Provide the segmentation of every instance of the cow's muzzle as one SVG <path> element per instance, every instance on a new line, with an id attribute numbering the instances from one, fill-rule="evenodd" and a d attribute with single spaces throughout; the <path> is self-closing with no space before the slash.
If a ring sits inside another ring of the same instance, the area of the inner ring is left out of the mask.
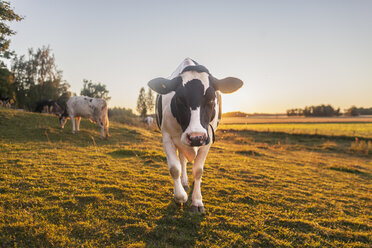
<path id="1" fill-rule="evenodd" d="M 206 141 L 207 141 L 207 137 L 206 133 L 189 133 L 187 134 L 186 135 L 186 139 L 189 145 L 192 146 L 200 146 L 205 145 Z"/>

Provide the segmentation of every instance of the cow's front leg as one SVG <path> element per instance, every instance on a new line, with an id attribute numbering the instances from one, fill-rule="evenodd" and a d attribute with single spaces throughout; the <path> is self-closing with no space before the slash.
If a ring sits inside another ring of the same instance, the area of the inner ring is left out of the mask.
<path id="1" fill-rule="evenodd" d="M 174 182 L 174 197 L 176 202 L 180 203 L 184 203 L 186 202 L 188 197 L 182 185 L 180 177 L 181 175 L 181 164 L 177 156 L 177 151 L 176 147 L 171 139 L 170 135 L 166 134 L 168 133 L 163 133 L 163 144 L 167 159 L 168 166 L 169 170 Z"/>
<path id="2" fill-rule="evenodd" d="M 185 157 L 180 151 L 179 153 L 179 158 L 181 165 L 182 174 L 181 175 L 181 183 L 183 187 L 186 192 L 189 191 L 188 177 L 187 174 L 187 161 Z"/>
<path id="3" fill-rule="evenodd" d="M 203 172 L 204 163 L 208 153 L 210 145 L 206 145 L 208 146 L 201 147 L 199 150 L 194 162 L 192 170 L 193 177 L 194 183 L 194 187 L 192 195 L 192 200 L 191 211 L 194 212 L 204 212 L 204 206 L 202 200 L 201 190 L 200 188 L 201 184 L 201 180 Z"/>
<path id="4" fill-rule="evenodd" d="M 74 116 L 71 116 L 70 114 L 70 119 L 72 123 L 72 132 L 74 135 L 76 131 L 76 127 L 75 120 Z"/>
<path id="5" fill-rule="evenodd" d="M 105 136 L 105 126 L 102 120 L 102 118 L 100 118 L 95 122 L 97 122 L 101 129 L 101 138 L 102 140 Z"/>

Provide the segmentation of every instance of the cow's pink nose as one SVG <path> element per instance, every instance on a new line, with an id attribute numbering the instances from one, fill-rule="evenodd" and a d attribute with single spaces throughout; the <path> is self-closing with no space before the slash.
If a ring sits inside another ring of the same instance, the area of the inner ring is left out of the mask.
<path id="1" fill-rule="evenodd" d="M 186 135 L 188 143 L 192 146 L 199 146 L 203 145 L 203 144 L 207 137 L 206 133 L 189 133 Z"/>

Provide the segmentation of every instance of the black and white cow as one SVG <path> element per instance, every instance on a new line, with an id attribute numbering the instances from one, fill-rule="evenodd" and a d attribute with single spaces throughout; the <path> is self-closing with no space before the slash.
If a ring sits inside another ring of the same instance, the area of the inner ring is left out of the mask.
<path id="1" fill-rule="evenodd" d="M 36 105 L 35 112 L 44 113 L 49 113 L 59 115 L 63 113 L 63 109 L 56 101 L 50 100 L 42 100 L 36 103 Z"/>
<path id="2" fill-rule="evenodd" d="M 12 103 L 12 101 L 9 97 L 5 97 L 1 96 L 0 99 L 0 107 L 10 108 Z"/>
<path id="3" fill-rule="evenodd" d="M 109 124 L 107 104 L 105 100 L 100 98 L 94 98 L 83 96 L 73 96 L 67 101 L 66 106 L 64 113 L 60 115 L 60 127 L 63 128 L 66 123 L 68 118 L 70 118 L 72 123 L 72 132 L 74 133 L 79 130 L 81 117 L 90 119 L 92 121 L 97 123 L 101 128 L 101 138 L 108 138 L 109 134 Z"/>
<path id="4" fill-rule="evenodd" d="M 239 89 L 243 85 L 242 81 L 236 78 L 230 77 L 220 80 L 213 77 L 205 67 L 188 58 L 187 57 L 169 78 L 155 78 L 148 83 L 149 87 L 158 93 L 156 104 L 156 115 L 157 123 L 162 133 L 163 144 L 167 159 L 168 167 L 174 182 L 174 197 L 176 202 L 181 203 L 186 203 L 188 196 L 186 192 L 189 188 L 186 167 L 187 161 L 194 161 L 192 172 L 194 183 L 194 187 L 192 195 L 192 200 L 191 211 L 196 212 L 204 212 L 204 207 L 200 187 L 204 164 L 208 152 L 212 142 L 214 141 L 214 132 L 216 131 L 221 115 L 221 101 L 220 92 L 225 93 L 231 93 Z"/>

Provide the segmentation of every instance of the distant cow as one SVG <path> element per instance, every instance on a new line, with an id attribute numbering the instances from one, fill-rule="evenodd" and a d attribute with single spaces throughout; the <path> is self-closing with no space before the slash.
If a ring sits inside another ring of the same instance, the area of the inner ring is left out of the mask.
<path id="1" fill-rule="evenodd" d="M 35 112 L 43 113 L 47 113 L 59 115 L 63 113 L 63 109 L 56 101 L 48 100 L 42 100 L 36 103 L 36 105 Z"/>
<path id="2" fill-rule="evenodd" d="M 196 212 L 204 212 L 204 207 L 200 187 L 204 164 L 208 152 L 214 137 L 215 132 L 221 116 L 221 101 L 220 92 L 225 93 L 231 93 L 237 90 L 243 85 L 242 81 L 236 78 L 230 77 L 220 80 L 213 77 L 205 67 L 188 58 L 186 58 L 171 76 L 169 79 L 163 78 L 158 78 L 151 80 L 148 84 L 150 88 L 159 93 L 156 100 L 156 115 L 157 123 L 162 133 L 162 138 L 167 160 L 169 170 L 174 182 L 174 197 L 176 202 L 181 203 L 185 203 L 189 197 L 186 192 L 189 189 L 186 168 L 187 161 L 194 161 L 192 171 L 194 183 L 194 187 L 192 195 L 192 200 L 191 211 Z"/>
<path id="3" fill-rule="evenodd" d="M 147 116 L 144 120 L 144 121 L 147 125 L 148 126 L 150 127 L 152 124 L 154 120 L 154 118 L 150 116 Z"/>
<path id="4" fill-rule="evenodd" d="M 109 135 L 109 125 L 107 104 L 104 99 L 87 97 L 85 96 L 73 96 L 67 101 L 66 108 L 63 114 L 60 115 L 60 127 L 63 128 L 66 123 L 67 119 L 70 118 L 72 123 L 72 132 L 74 133 L 79 130 L 81 117 L 90 119 L 92 121 L 97 123 L 101 128 L 101 138 L 105 137 L 106 139 Z M 76 124 L 74 123 L 76 119 Z"/>
<path id="5" fill-rule="evenodd" d="M 11 106 L 11 102 L 12 100 L 8 97 L 0 97 L 0 107 L 10 108 Z"/>

